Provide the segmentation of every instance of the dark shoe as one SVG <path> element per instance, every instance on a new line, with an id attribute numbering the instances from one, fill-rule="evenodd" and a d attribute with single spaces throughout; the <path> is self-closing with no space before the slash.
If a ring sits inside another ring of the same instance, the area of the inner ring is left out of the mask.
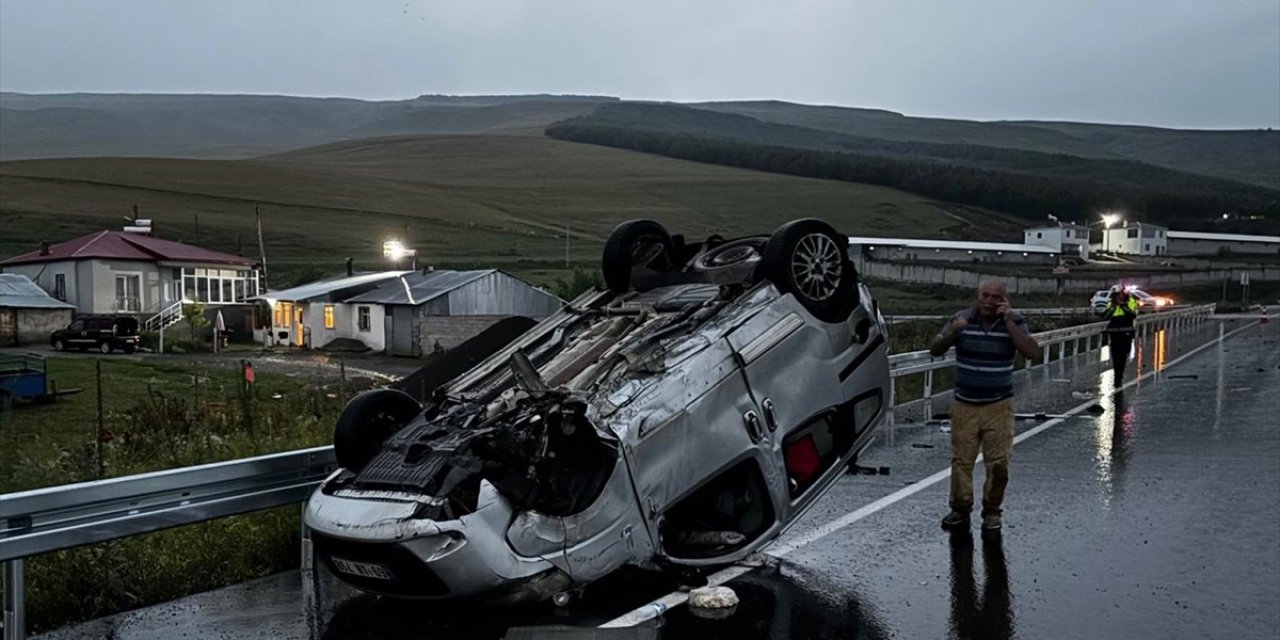
<path id="1" fill-rule="evenodd" d="M 952 511 L 942 519 L 941 524 L 942 528 L 948 530 L 968 529 L 970 525 L 970 517 L 968 513 L 957 511 Z"/>
<path id="2" fill-rule="evenodd" d="M 1002 529 L 1002 516 L 999 514 L 989 514 L 982 517 L 982 529 L 988 531 L 996 531 Z"/>

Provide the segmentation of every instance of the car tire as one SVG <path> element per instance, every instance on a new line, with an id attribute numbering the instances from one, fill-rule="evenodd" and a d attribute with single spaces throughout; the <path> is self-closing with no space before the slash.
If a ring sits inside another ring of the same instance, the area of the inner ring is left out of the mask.
<path id="1" fill-rule="evenodd" d="M 608 288 L 617 293 L 624 293 L 631 289 L 633 272 L 637 268 L 645 268 L 658 272 L 669 272 L 673 270 L 673 243 L 670 235 L 662 225 L 652 220 L 631 220 L 618 225 L 609 236 L 603 252 L 602 269 L 604 279 Z"/>
<path id="2" fill-rule="evenodd" d="M 763 237 L 749 237 L 728 241 L 720 241 L 713 244 L 698 254 L 692 261 L 691 266 L 693 270 L 701 272 L 716 272 L 737 269 L 741 268 L 752 261 L 757 261 L 761 258 L 767 239 Z"/>
<path id="3" fill-rule="evenodd" d="M 856 271 L 848 256 L 847 239 L 828 224 L 818 219 L 799 219 L 779 227 L 770 237 L 765 246 L 760 266 L 762 273 L 783 293 L 790 293 L 815 317 L 824 322 L 841 322 L 847 319 L 859 302 Z"/>
<path id="4" fill-rule="evenodd" d="M 53 341 L 53 349 L 58 352 L 62 352 L 66 350 L 66 342 L 62 339 L 57 339 Z"/>
<path id="5" fill-rule="evenodd" d="M 122 351 L 126 354 L 133 354 L 137 351 L 136 347 L 132 346 L 125 346 Z"/>
<path id="6" fill-rule="evenodd" d="M 97 346 L 100 352 L 105 355 L 111 353 L 113 349 L 111 344 L 108 342 L 102 342 Z"/>
<path id="7" fill-rule="evenodd" d="M 393 389 L 375 389 L 360 394 L 347 403 L 337 420 L 334 433 L 334 452 L 339 465 L 354 472 L 358 472 L 378 453 L 384 441 L 421 412 L 421 405 L 413 398 L 404 392 Z"/>

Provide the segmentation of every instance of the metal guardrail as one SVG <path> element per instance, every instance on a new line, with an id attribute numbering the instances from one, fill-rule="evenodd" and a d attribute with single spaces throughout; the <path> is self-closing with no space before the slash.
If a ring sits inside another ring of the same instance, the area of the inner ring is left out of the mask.
<path id="1" fill-rule="evenodd" d="M 0 495 L 0 560 L 4 565 L 4 638 L 18 640 L 25 637 L 23 594 L 25 557 L 258 510 L 303 502 L 336 465 L 332 446 L 327 446 L 171 470 Z M 890 355 L 892 377 L 925 374 L 925 399 L 932 397 L 932 372 L 955 365 L 954 356 L 935 358 L 925 351 Z M 1106 323 L 1098 322 L 1035 334 L 1048 361 L 1051 347 L 1058 345 L 1060 358 L 1067 343 L 1101 336 Z M 1139 333 L 1158 327 L 1197 323 L 1212 314 L 1214 304 L 1140 316 L 1137 323 Z"/>
<path id="2" fill-rule="evenodd" d="M 1032 334 L 1041 346 L 1042 354 L 1039 363 L 1043 364 L 1051 361 L 1052 349 L 1057 347 L 1057 360 L 1063 359 L 1068 344 L 1075 344 L 1075 354 L 1101 347 L 1107 322 L 1100 321 Z M 934 371 L 955 367 L 953 351 L 941 357 L 933 357 L 926 351 L 889 355 L 891 375 L 896 378 L 923 373 L 924 379 L 922 400 L 929 402 L 934 395 Z M 1164 328 L 1179 327 L 1199 323 L 1210 317 L 1217 305 L 1186 306 L 1139 316 L 1135 323 L 1136 332 L 1141 335 Z M 891 385 L 890 409 L 887 418 L 891 427 L 895 415 L 892 407 L 896 406 L 895 385 Z M 1036 366 L 1028 361 L 1028 366 Z"/>

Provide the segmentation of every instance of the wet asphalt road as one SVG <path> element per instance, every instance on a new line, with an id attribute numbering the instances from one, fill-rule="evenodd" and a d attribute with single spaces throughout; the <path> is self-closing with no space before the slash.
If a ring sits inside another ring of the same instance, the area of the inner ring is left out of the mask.
<path id="1" fill-rule="evenodd" d="M 1020 421 L 1012 462 L 1004 530 L 997 536 L 945 534 L 937 525 L 947 505 L 947 481 L 920 484 L 948 466 L 948 434 L 922 420 L 919 406 L 900 411 L 898 424 L 863 454 L 862 465 L 891 467 L 890 475 L 847 476 L 791 531 L 770 548 L 786 556 L 731 582 L 743 602 L 726 619 L 708 620 L 681 606 L 637 628 L 600 632 L 592 627 L 668 592 L 672 585 L 661 579 L 629 574 L 596 586 L 576 606 L 518 611 L 433 611 L 418 605 L 354 595 L 330 581 L 322 591 L 322 617 L 308 621 L 303 608 L 299 575 L 290 573 L 68 630 L 50 637 L 174 638 L 395 638 L 510 637 L 714 639 L 833 638 L 1280 638 L 1280 323 L 1248 327 L 1218 344 L 1219 322 L 1144 341 L 1126 379 L 1147 375 L 1115 396 L 1109 366 L 1094 352 L 1019 374 L 1018 411 L 1057 413 L 1099 405 L 1061 421 Z M 932 411 L 945 411 L 945 400 L 934 400 Z M 1225 322 L 1227 332 L 1246 325 Z"/>

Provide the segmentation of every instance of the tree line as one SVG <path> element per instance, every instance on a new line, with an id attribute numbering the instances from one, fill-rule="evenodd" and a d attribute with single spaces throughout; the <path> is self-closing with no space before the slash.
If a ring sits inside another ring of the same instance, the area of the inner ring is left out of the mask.
<path id="1" fill-rule="evenodd" d="M 1165 170 L 1126 160 L 1119 164 L 1139 166 L 1140 171 L 1105 177 L 1079 167 L 1049 175 L 1027 171 L 1036 165 L 1032 162 L 1023 170 L 977 166 L 953 159 L 907 157 L 904 148 L 894 155 L 813 149 L 729 139 L 711 134 L 668 131 L 600 121 L 588 115 L 549 125 L 546 135 L 558 139 L 622 148 L 682 159 L 806 177 L 865 183 L 895 188 L 951 202 L 987 208 L 1041 221 L 1047 212 L 1066 218 L 1086 219 L 1103 210 L 1123 210 L 1141 219 L 1182 227 L 1197 226 L 1212 215 L 1234 212 L 1261 214 L 1268 218 L 1268 227 L 1280 224 L 1280 192 L 1219 179 Z M 1176 174 L 1176 181 L 1163 176 L 1146 182 L 1143 172 Z M 1019 161 L 1033 160 L 1029 155 L 1056 155 L 1013 151 Z M 971 157 L 1001 151 L 958 150 Z M 921 143 L 925 147 L 946 146 Z M 1091 160 L 1079 157 L 1081 164 Z"/>

